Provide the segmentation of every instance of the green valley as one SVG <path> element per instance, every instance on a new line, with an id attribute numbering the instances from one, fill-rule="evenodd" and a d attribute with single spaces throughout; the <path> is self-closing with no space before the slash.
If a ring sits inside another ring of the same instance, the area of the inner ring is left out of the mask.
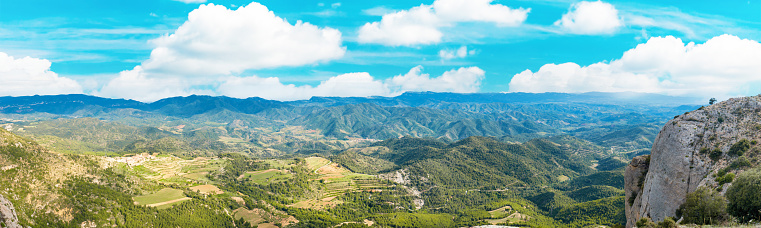
<path id="1" fill-rule="evenodd" d="M 57 103 L 27 105 L 9 98 L 0 98 L 2 135 L 0 162 L 2 169 L 0 194 L 15 205 L 20 223 L 32 227 L 116 226 L 125 227 L 461 227 L 484 225 L 555 227 L 617 226 L 625 224 L 623 171 L 627 160 L 650 149 L 658 126 L 684 107 L 633 103 L 628 105 L 583 103 L 586 95 L 579 95 L 579 101 L 559 102 L 538 96 L 534 102 L 510 102 L 490 96 L 482 100 L 441 102 L 438 94 L 409 94 L 398 98 L 357 100 L 349 98 L 290 102 L 196 96 L 167 99 L 148 104 L 117 100 L 72 96 L 81 106 Z"/>

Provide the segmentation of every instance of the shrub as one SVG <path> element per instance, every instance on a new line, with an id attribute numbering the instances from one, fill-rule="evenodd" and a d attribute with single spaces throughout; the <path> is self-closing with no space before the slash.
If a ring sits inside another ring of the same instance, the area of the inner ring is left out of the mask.
<path id="1" fill-rule="evenodd" d="M 729 155 L 736 156 L 742 156 L 746 151 L 750 149 L 751 146 L 749 141 L 746 139 L 741 139 L 741 140 L 737 142 L 731 146 L 728 152 Z"/>
<path id="2" fill-rule="evenodd" d="M 635 223 L 636 227 L 641 228 L 677 228 L 677 225 L 673 218 L 669 217 L 665 218 L 664 221 L 662 221 L 656 224 L 650 218 L 646 217 L 644 217 Z"/>
<path id="3" fill-rule="evenodd" d="M 713 150 L 712 151 L 709 156 L 712 160 L 716 161 L 716 160 L 720 159 L 723 154 L 723 152 L 718 148 L 717 148 Z"/>
<path id="4" fill-rule="evenodd" d="M 636 226 L 639 228 L 651 228 L 655 227 L 655 223 L 653 223 L 651 219 L 647 217 L 644 217 L 640 219 L 640 220 L 636 222 Z"/>
<path id="5" fill-rule="evenodd" d="M 761 192 L 761 168 L 756 168 L 739 174 L 734 182 L 727 192 L 726 195 L 729 202 L 727 209 L 728 212 L 742 221 L 757 220 L 761 220 L 761 194 L 758 193 Z"/>
<path id="6" fill-rule="evenodd" d="M 726 183 L 730 183 L 733 182 L 735 175 L 734 173 L 728 173 L 728 174 L 721 176 L 717 177 L 716 180 L 720 185 L 722 185 Z"/>
<path id="7" fill-rule="evenodd" d="M 627 201 L 628 203 L 628 205 L 632 206 L 633 204 L 636 200 L 637 194 L 634 194 L 630 195 L 630 196 Z"/>
<path id="8" fill-rule="evenodd" d="M 701 187 L 694 192 L 687 194 L 685 202 L 677 209 L 676 213 L 677 217 L 684 217 L 684 223 L 687 223 L 700 225 L 711 224 L 716 224 L 727 219 L 728 215 L 726 211 L 727 204 L 726 199 L 717 192 L 709 188 Z"/>
<path id="9" fill-rule="evenodd" d="M 703 147 L 699 150 L 700 154 L 707 154 L 709 151 L 709 149 L 705 147 Z"/>
<path id="10" fill-rule="evenodd" d="M 722 169 L 717 172 L 717 177 L 723 177 L 728 171 L 728 169 L 724 168 L 726 169 Z"/>
<path id="11" fill-rule="evenodd" d="M 729 167 L 731 169 L 742 169 L 748 167 L 750 167 L 752 164 L 748 159 L 747 157 L 744 156 L 740 157 L 731 163 Z"/>
<path id="12" fill-rule="evenodd" d="M 657 228 L 677 228 L 677 225 L 673 218 L 669 217 L 668 217 L 663 220 L 665 221 L 662 221 L 657 224 Z"/>

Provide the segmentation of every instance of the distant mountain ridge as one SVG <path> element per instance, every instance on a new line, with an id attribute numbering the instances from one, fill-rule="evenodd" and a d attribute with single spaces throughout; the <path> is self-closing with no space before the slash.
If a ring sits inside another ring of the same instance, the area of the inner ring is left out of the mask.
<path id="1" fill-rule="evenodd" d="M 157 111 L 171 115 L 189 115 L 198 114 L 218 108 L 222 108 L 249 114 L 257 113 L 265 109 L 295 106 L 335 106 L 368 103 L 384 106 L 418 107 L 423 106 L 436 106 L 443 103 L 458 103 L 475 104 L 498 103 L 547 103 L 560 102 L 606 104 L 669 105 L 680 104 L 686 105 L 697 104 L 696 100 L 690 98 L 640 93 L 601 93 L 597 92 L 573 94 L 567 93 L 467 93 L 408 92 L 396 97 L 314 97 L 308 100 L 284 102 L 255 97 L 243 99 L 220 96 L 192 95 L 185 97 L 174 97 L 162 99 L 151 103 L 145 103 L 132 100 L 105 98 L 83 94 L 7 97 L 0 97 L 0 113 L 20 113 L 43 112 L 57 114 L 70 114 L 89 107 L 108 108 L 131 108 L 146 111 Z"/>
<path id="2" fill-rule="evenodd" d="M 382 140 L 407 136 L 436 138 L 451 142 L 473 136 L 497 137 L 504 141 L 522 142 L 541 137 L 566 134 L 625 151 L 642 150 L 650 147 L 659 126 L 675 115 L 697 108 L 690 98 L 634 93 L 588 93 L 574 94 L 552 93 L 481 93 L 463 94 L 455 93 L 409 92 L 396 97 L 315 97 L 309 100 L 284 102 L 255 98 L 244 99 L 196 95 L 168 98 L 150 103 L 121 99 L 113 99 L 84 95 L 66 95 L 11 97 L 0 97 L 0 125 L 4 119 L 32 121 L 64 121 L 59 119 L 88 117 L 119 124 L 137 127 L 159 127 L 167 131 L 186 130 L 183 137 L 204 139 L 204 145 L 219 137 L 243 138 L 255 146 L 268 135 L 270 130 L 278 131 L 292 126 L 340 140 L 355 138 Z M 197 129 L 209 135 L 201 137 Z M 287 143 L 276 139 L 275 143 Z"/>

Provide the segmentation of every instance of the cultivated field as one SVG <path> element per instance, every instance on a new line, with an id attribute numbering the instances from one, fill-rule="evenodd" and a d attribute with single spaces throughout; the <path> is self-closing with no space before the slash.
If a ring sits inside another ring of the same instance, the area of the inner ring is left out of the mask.
<path id="1" fill-rule="evenodd" d="M 216 186 L 212 185 L 200 185 L 198 186 L 190 187 L 189 189 L 193 191 L 199 192 L 199 193 L 207 195 L 220 194 L 221 194 L 225 193 Z"/>
<path id="2" fill-rule="evenodd" d="M 531 220 L 529 216 L 521 214 L 512 210 L 511 206 L 507 206 L 490 211 L 489 213 L 493 219 L 486 219 L 487 222 L 494 225 L 499 224 L 508 223 L 512 223 Z"/>
<path id="3" fill-rule="evenodd" d="M 389 186 L 376 177 L 370 175 L 355 173 L 324 158 L 318 157 L 310 157 L 305 159 L 307 168 L 313 171 L 316 177 L 313 181 L 319 181 L 323 187 L 316 198 L 305 199 L 289 206 L 300 208 L 307 208 L 319 210 L 328 209 L 344 202 L 337 198 L 349 192 L 364 191 L 381 191 Z"/>
<path id="4" fill-rule="evenodd" d="M 238 178 L 239 180 L 246 179 L 256 184 L 265 184 L 277 182 L 284 181 L 291 178 L 292 174 L 290 174 L 288 170 L 267 169 L 269 170 L 265 170 L 250 172 L 248 172 L 242 175 Z"/>
<path id="5" fill-rule="evenodd" d="M 164 188 L 155 193 L 146 195 L 133 197 L 134 202 L 139 205 L 143 205 L 151 207 L 156 207 L 160 209 L 170 208 L 173 205 L 177 204 L 186 200 L 190 200 L 191 199 L 185 196 L 182 190 L 168 188 Z"/>

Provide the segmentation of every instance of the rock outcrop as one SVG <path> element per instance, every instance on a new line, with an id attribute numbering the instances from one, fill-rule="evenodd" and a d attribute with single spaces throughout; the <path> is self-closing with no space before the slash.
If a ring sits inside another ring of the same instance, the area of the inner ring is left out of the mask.
<path id="1" fill-rule="evenodd" d="M 759 140 L 761 129 L 761 95 L 752 97 L 736 98 L 678 116 L 666 123 L 655 140 L 648 164 L 643 163 L 644 157 L 635 158 L 626 169 L 626 201 L 627 227 L 633 227 L 635 222 L 642 217 L 649 217 L 654 221 L 661 221 L 668 217 L 675 217 L 677 208 L 683 203 L 687 194 L 703 186 L 718 189 L 723 194 L 731 183 L 719 184 L 713 174 L 726 167 L 733 161 L 739 158 L 738 154 L 727 153 L 732 145 L 744 139 L 751 141 Z M 759 146 L 755 145 L 748 151 L 751 156 L 758 156 Z M 646 173 L 643 183 L 639 183 L 639 176 Z M 728 171 L 734 173 L 743 171 L 739 169 Z"/>
<path id="2" fill-rule="evenodd" d="M 641 192 L 648 170 L 650 161 L 650 155 L 644 155 L 633 158 L 625 170 L 625 185 L 624 187 L 627 201 L 625 207 L 625 212 L 627 217 L 627 223 L 631 223 L 628 220 L 636 221 L 640 219 L 638 211 L 633 211 L 632 208 L 640 208 L 641 200 L 638 196 Z"/>
<path id="3" fill-rule="evenodd" d="M 1 195 L 0 196 L 0 223 L 0 227 L 15 228 L 22 228 L 17 217 L 15 209 L 12 203 Z"/>

